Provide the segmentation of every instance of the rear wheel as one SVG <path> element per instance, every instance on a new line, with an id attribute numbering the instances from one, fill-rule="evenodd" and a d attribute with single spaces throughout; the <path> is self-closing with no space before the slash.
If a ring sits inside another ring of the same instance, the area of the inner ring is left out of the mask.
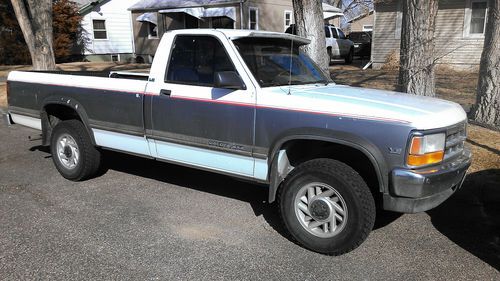
<path id="1" fill-rule="evenodd" d="M 354 51 L 355 50 L 351 49 L 348 54 L 344 59 L 345 59 L 345 63 L 347 64 L 351 64 L 353 62 L 354 58 Z"/>
<path id="2" fill-rule="evenodd" d="M 85 127 L 79 120 L 68 120 L 58 123 L 53 129 L 51 141 L 51 148 L 52 158 L 55 165 L 60 174 L 67 179 L 74 181 L 79 181 L 87 179 L 95 175 L 99 169 L 101 162 L 101 154 L 93 145 Z"/>
<path id="3" fill-rule="evenodd" d="M 316 159 L 304 163 L 295 168 L 285 180 L 279 194 L 279 201 L 280 213 L 286 228 L 295 239 L 303 246 L 317 252 L 330 255 L 338 255 L 346 253 L 356 248 L 366 239 L 374 224 L 376 211 L 373 197 L 368 187 L 359 174 L 350 167 L 338 161 L 329 159 Z"/>

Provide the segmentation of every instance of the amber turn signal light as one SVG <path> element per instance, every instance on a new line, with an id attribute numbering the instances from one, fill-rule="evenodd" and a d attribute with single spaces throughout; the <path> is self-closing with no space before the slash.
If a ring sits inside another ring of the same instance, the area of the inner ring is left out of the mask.
<path id="1" fill-rule="evenodd" d="M 420 155 L 409 155 L 407 160 L 407 164 L 411 166 L 420 166 L 438 163 L 442 161 L 443 160 L 444 152 L 442 151 L 437 151 L 439 152 L 426 153 L 428 154 Z"/>
<path id="2" fill-rule="evenodd" d="M 438 134 L 434 134 L 422 136 L 414 136 L 411 141 L 409 149 L 409 153 L 407 157 L 407 165 L 415 167 L 439 163 L 443 160 L 444 154 L 445 138 L 445 134 L 440 133 Z"/>

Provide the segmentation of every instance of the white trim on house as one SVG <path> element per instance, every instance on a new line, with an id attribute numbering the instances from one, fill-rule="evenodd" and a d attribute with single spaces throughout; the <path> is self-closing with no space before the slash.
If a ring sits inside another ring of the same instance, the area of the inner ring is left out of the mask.
<path id="1" fill-rule="evenodd" d="M 488 11 L 489 7 L 488 6 L 488 1 L 486 0 L 466 0 L 465 13 L 464 22 L 463 33 L 463 37 L 466 38 L 484 38 L 484 34 L 486 27 Z M 483 33 L 470 33 L 471 24 L 472 18 L 472 4 L 477 2 L 481 2 L 486 3 L 487 7 L 485 13 L 485 18 L 483 30 Z"/>
<path id="2" fill-rule="evenodd" d="M 251 12 L 254 11 L 255 11 L 256 17 L 255 26 L 254 30 L 259 30 L 259 8 L 257 7 L 249 7 L 248 10 L 248 29 L 252 29 L 251 26 Z"/>
<path id="3" fill-rule="evenodd" d="M 403 16 L 402 7 L 402 2 L 400 1 L 398 1 L 397 8 L 396 16 L 395 29 L 395 39 L 401 39 L 402 27 Z"/>
<path id="4" fill-rule="evenodd" d="M 366 31 L 366 32 L 370 31 L 374 31 L 373 30 L 374 25 L 372 24 L 368 24 L 370 25 L 363 25 L 362 27 L 362 31 Z"/>
<path id="5" fill-rule="evenodd" d="M 293 25 L 293 11 L 291 10 L 285 10 L 284 13 L 284 27 L 283 31 L 285 31 L 292 23 Z M 287 17 L 288 13 L 290 15 L 289 22 L 288 26 L 287 24 Z"/>

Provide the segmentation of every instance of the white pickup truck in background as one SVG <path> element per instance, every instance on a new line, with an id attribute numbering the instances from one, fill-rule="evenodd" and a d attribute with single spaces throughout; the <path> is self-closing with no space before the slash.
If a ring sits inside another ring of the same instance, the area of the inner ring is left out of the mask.
<path id="1" fill-rule="evenodd" d="M 341 29 L 333 25 L 325 25 L 325 30 L 326 46 L 328 55 L 330 60 L 337 59 L 344 59 L 346 64 L 351 64 L 354 58 L 354 43 L 346 37 Z M 297 35 L 294 23 L 286 29 L 285 33 Z"/>

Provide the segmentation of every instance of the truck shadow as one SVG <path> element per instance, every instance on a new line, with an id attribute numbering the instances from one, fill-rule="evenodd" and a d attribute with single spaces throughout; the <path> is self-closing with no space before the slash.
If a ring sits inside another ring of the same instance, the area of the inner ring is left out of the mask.
<path id="1" fill-rule="evenodd" d="M 473 173 L 468 175 L 461 190 L 440 206 L 435 209 L 428 212 L 432 222 L 436 229 L 456 244 L 474 255 L 498 270 L 500 270 L 500 169 L 491 169 Z"/>
<path id="2" fill-rule="evenodd" d="M 108 169 L 151 179 L 199 191 L 230 198 L 249 203 L 254 213 L 257 217 L 262 215 L 268 224 L 277 232 L 289 240 L 294 242 L 285 229 L 280 219 L 276 203 L 268 204 L 268 190 L 267 186 L 252 183 L 239 179 L 204 171 L 128 155 L 110 151 L 104 151 L 105 167 L 100 174 L 105 174 Z M 377 219 L 375 223 L 374 229 L 382 228 L 391 223 L 401 216 L 400 214 L 378 210 L 377 213 Z"/>

